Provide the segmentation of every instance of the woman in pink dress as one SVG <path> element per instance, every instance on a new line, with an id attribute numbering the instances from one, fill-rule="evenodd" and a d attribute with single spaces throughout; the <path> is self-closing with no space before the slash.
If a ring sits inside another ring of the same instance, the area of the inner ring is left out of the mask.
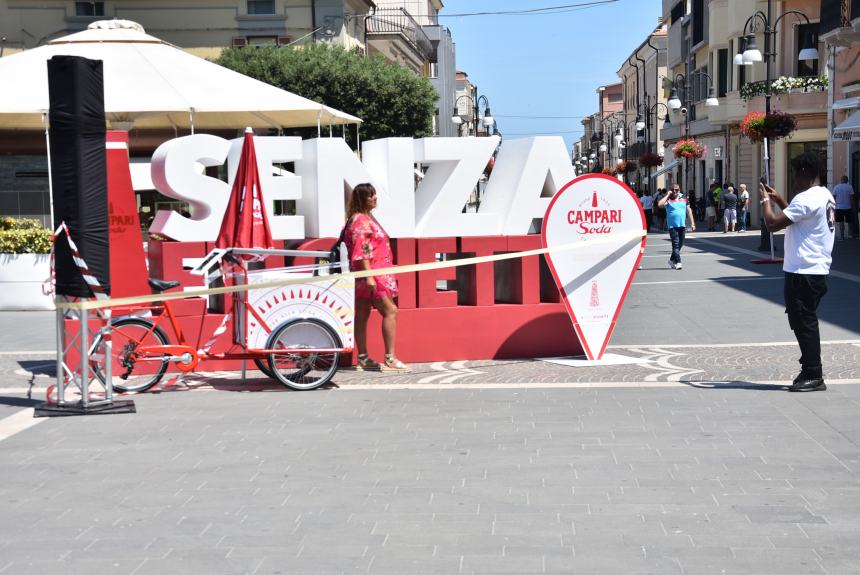
<path id="1" fill-rule="evenodd" d="M 391 275 L 376 275 L 356 280 L 355 340 L 358 353 L 358 370 L 408 371 L 408 369 L 395 355 L 397 307 L 394 302 L 398 289 L 396 278 Z M 347 212 L 347 229 L 344 237 L 350 256 L 351 270 L 358 271 L 384 268 L 394 266 L 388 235 L 370 212 L 377 206 L 377 196 L 375 188 L 369 183 L 356 185 L 351 195 Z M 367 352 L 367 325 L 372 306 L 382 314 L 382 334 L 385 347 L 385 358 L 382 364 L 371 359 Z"/>

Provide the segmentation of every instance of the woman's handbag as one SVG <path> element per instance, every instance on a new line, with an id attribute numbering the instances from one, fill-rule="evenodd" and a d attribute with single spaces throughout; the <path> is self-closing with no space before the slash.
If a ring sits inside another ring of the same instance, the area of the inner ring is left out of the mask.
<path id="1" fill-rule="evenodd" d="M 348 266 L 342 266 L 341 262 L 348 262 L 348 251 L 345 240 L 345 236 L 351 222 L 351 217 L 343 227 L 338 238 L 330 250 L 328 258 L 328 262 L 332 267 L 337 266 L 342 268 L 346 267 L 346 269 L 340 269 L 341 272 L 348 272 Z"/>

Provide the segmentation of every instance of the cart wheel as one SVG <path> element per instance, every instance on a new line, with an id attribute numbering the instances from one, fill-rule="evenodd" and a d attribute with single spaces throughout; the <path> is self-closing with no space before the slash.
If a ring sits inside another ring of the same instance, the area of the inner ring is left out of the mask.
<path id="1" fill-rule="evenodd" d="M 331 327 L 319 320 L 310 318 L 290 320 L 278 327 L 269 338 L 267 348 L 284 351 L 271 353 L 269 357 L 269 367 L 275 378 L 289 388 L 297 390 L 310 390 L 322 386 L 332 378 L 338 368 L 339 352 L 301 353 L 300 349 L 330 349 L 343 347 L 338 336 Z"/>
<path id="2" fill-rule="evenodd" d="M 258 369 L 268 377 L 277 381 L 278 380 L 274 373 L 269 367 L 268 363 L 268 359 L 263 360 L 261 359 L 254 359 L 254 362 Z"/>

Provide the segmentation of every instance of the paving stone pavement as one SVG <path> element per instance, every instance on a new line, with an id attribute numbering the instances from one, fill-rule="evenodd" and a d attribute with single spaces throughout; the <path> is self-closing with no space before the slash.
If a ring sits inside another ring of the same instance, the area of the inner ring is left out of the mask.
<path id="1" fill-rule="evenodd" d="M 0 443 L 0 574 L 44 573 L 193 574 L 269 574 L 546 573 L 586 575 L 641 574 L 855 574 L 860 572 L 860 385 L 839 385 L 824 393 L 798 394 L 737 388 L 481 389 L 474 388 L 399 390 L 345 388 L 302 393 L 191 392 L 136 395 L 138 414 L 49 419 Z"/>
<path id="2" fill-rule="evenodd" d="M 798 370 L 796 343 L 762 343 L 791 339 L 780 305 L 780 272 L 748 263 L 755 237 L 700 236 L 690 242 L 683 274 L 665 270 L 666 238 L 650 236 L 646 264 L 632 289 L 611 352 L 651 360 L 642 364 L 573 368 L 537 361 L 468 361 L 414 365 L 408 376 L 340 370 L 330 388 L 306 393 L 290 392 L 250 371 L 246 383 L 229 373 L 200 374 L 166 393 L 136 395 L 137 414 L 33 420 L 29 410 L 52 381 L 55 365 L 45 338 L 53 321 L 49 315 L 0 313 L 0 574 L 333 574 L 682 574 L 860 574 L 860 357 L 856 288 L 860 244 L 840 243 L 837 271 L 822 309 L 822 335 L 824 366 L 830 387 L 826 393 L 792 394 L 783 391 Z M 701 302 L 730 302 L 732 314 L 714 314 Z"/>
<path id="3" fill-rule="evenodd" d="M 628 357 L 649 360 L 645 363 L 583 367 L 562 366 L 538 360 L 492 360 L 445 362 L 413 365 L 410 374 L 359 372 L 349 369 L 341 369 L 332 381 L 335 386 L 374 385 L 473 385 L 597 383 L 676 382 L 717 385 L 752 385 L 763 382 L 775 385 L 790 383 L 799 371 L 799 352 L 795 343 L 782 344 L 722 346 L 639 346 L 610 348 L 609 352 Z M 54 380 L 55 358 L 43 355 L 0 356 L 0 387 L 20 389 L 33 385 L 36 395 Z M 860 340 L 848 342 L 822 344 L 822 355 L 826 378 L 831 381 L 860 382 Z M 226 381 L 235 384 L 240 377 L 238 373 L 196 373 L 188 379 L 198 385 L 219 385 Z M 257 387 L 268 386 L 268 380 L 252 368 L 248 373 L 248 383 Z"/>

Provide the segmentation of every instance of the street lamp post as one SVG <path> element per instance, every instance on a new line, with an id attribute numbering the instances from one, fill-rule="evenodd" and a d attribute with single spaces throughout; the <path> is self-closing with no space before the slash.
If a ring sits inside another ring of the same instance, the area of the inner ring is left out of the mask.
<path id="1" fill-rule="evenodd" d="M 675 77 L 670 90 L 670 97 L 667 103 L 668 110 L 680 110 L 684 118 L 684 137 L 689 138 L 689 132 L 690 116 L 692 112 L 692 108 L 695 104 L 692 100 L 690 92 L 690 87 L 685 74 L 679 73 Z M 709 107 L 719 106 L 719 101 L 715 94 L 712 77 L 708 73 L 698 70 L 693 72 L 692 76 L 699 74 L 707 77 L 710 82 L 707 99 L 705 101 L 705 105 Z M 691 187 L 690 183 L 689 168 L 689 158 L 685 158 L 685 186 L 684 193 L 689 192 Z M 682 102 L 677 93 L 677 89 L 679 81 L 684 83 L 682 85 L 684 101 Z"/>
<path id="2" fill-rule="evenodd" d="M 593 164 L 591 171 L 593 172 L 597 172 L 600 165 L 599 154 L 602 150 L 600 148 L 605 146 L 601 144 L 602 140 L 602 135 L 597 132 L 594 132 L 590 140 L 591 146 L 591 151 L 589 159 Z"/>
<path id="3" fill-rule="evenodd" d="M 780 21 L 789 14 L 802 18 L 806 23 L 810 23 L 809 18 L 802 12 L 795 10 L 785 11 L 774 20 L 772 10 L 772 0 L 767 0 L 767 12 L 757 11 L 748 18 L 744 26 L 741 48 L 744 51 L 734 58 L 734 63 L 740 65 L 747 65 L 764 60 L 766 65 L 765 96 L 765 113 L 770 115 L 773 75 L 773 64 L 777 55 L 774 45 L 774 37 Z M 762 216 L 760 216 L 761 241 L 758 251 L 770 251 L 772 261 L 774 249 L 772 239 L 772 234 L 768 233 Z M 805 45 L 798 54 L 798 60 L 817 60 L 819 56 L 816 46 Z M 769 162 L 770 158 L 769 147 L 769 140 L 766 136 L 763 140 L 764 180 L 769 186 Z M 756 31 L 760 24 L 763 28 L 764 40 L 764 55 L 759 51 L 756 42 Z"/>
<path id="4" fill-rule="evenodd" d="M 484 127 L 484 135 L 489 136 L 489 129 L 496 123 L 491 112 L 488 98 L 483 95 L 475 99 L 471 95 L 465 94 L 456 98 L 454 106 L 455 111 L 451 119 L 453 123 L 459 125 L 463 123 L 463 117 L 458 114 L 458 105 L 460 101 L 465 99 L 469 101 L 471 105 L 470 108 L 473 112 L 473 119 L 471 128 L 466 131 L 471 130 L 473 136 L 478 136 L 478 121 L 481 120 Z M 479 116 L 479 108 L 482 101 L 484 105 L 484 112 L 483 116 Z"/>
<path id="5" fill-rule="evenodd" d="M 659 117 L 657 112 L 661 105 L 665 110 L 663 130 L 671 126 L 671 121 L 669 115 L 669 109 L 667 105 L 662 102 L 657 101 L 653 106 L 647 107 L 648 101 L 646 98 L 646 103 L 644 121 L 638 113 L 636 121 L 637 129 L 641 126 L 645 128 L 646 152 L 650 152 L 650 124 L 652 114 L 654 118 L 655 152 L 657 152 L 656 145 L 658 138 L 659 131 L 657 122 Z M 646 166 L 646 180 L 650 191 L 651 187 L 650 176 L 651 166 Z"/>
<path id="6" fill-rule="evenodd" d="M 458 125 L 463 124 L 463 119 L 458 113 L 458 105 L 461 100 L 466 99 L 470 102 L 473 113 L 472 130 L 474 136 L 478 136 L 478 126 L 479 118 L 482 122 L 484 127 L 484 136 L 490 136 L 490 128 L 496 123 L 492 115 L 488 98 L 483 95 L 475 99 L 471 95 L 465 94 L 456 98 L 454 106 L 454 114 L 451 118 L 452 122 Z M 481 180 L 476 184 L 475 191 L 475 202 L 476 210 L 480 208 Z M 483 116 L 479 116 L 479 108 L 482 102 L 484 106 L 484 112 Z M 477 85 L 473 89 L 477 94 Z M 495 151 L 491 160 L 495 159 Z M 497 134 L 501 137 L 501 133 Z"/>

